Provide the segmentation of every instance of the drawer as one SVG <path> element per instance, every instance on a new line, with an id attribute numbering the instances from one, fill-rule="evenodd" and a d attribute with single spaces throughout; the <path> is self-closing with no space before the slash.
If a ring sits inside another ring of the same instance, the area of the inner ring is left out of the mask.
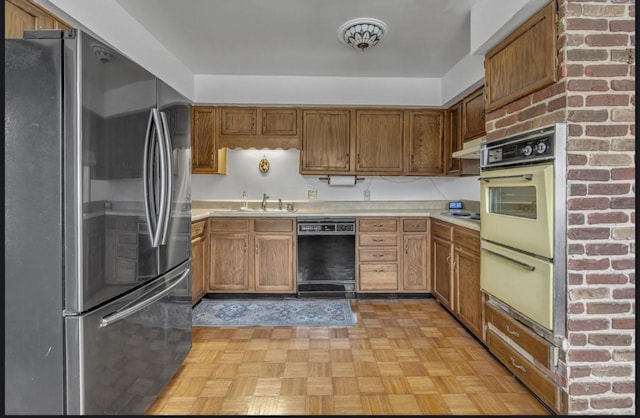
<path id="1" fill-rule="evenodd" d="M 192 223 L 191 228 L 191 232 L 192 238 L 195 238 L 201 235 L 203 235 L 206 222 L 205 220 L 197 222 Z"/>
<path id="2" fill-rule="evenodd" d="M 398 238 L 397 234 L 358 234 L 358 246 L 396 246 L 398 242 Z"/>
<path id="3" fill-rule="evenodd" d="M 209 218 L 209 227 L 211 232 L 248 232 L 250 219 L 226 218 Z"/>
<path id="4" fill-rule="evenodd" d="M 456 246 L 461 246 L 479 254 L 480 250 L 480 236 L 478 231 L 471 230 L 466 228 L 456 226 L 453 231 L 453 241 Z"/>
<path id="5" fill-rule="evenodd" d="M 491 323 L 499 330 L 527 352 L 534 358 L 550 370 L 552 368 L 553 350 L 553 346 L 543 339 L 539 337 L 529 330 L 521 323 L 501 312 L 500 310 L 489 303 L 485 303 L 485 319 L 487 323 Z"/>
<path id="6" fill-rule="evenodd" d="M 364 291 L 383 291 L 398 290 L 398 268 L 397 264 L 363 264 L 359 266 L 359 290 Z"/>
<path id="7" fill-rule="evenodd" d="M 402 228 L 403 232 L 427 232 L 427 219 L 426 218 L 422 219 L 402 219 Z"/>
<path id="8" fill-rule="evenodd" d="M 362 248 L 358 250 L 359 258 L 359 262 L 366 262 L 370 261 L 379 262 L 398 261 L 398 252 L 397 248 L 380 248 Z"/>
<path id="9" fill-rule="evenodd" d="M 371 219 L 358 219 L 358 232 L 397 232 L 397 218 L 375 218 Z"/>
<path id="10" fill-rule="evenodd" d="M 453 226 L 447 223 L 442 222 L 435 220 L 431 220 L 431 232 L 433 236 L 437 236 L 446 240 L 452 241 L 453 237 Z"/>
<path id="11" fill-rule="evenodd" d="M 290 233 L 294 232 L 294 223 L 295 223 L 293 219 L 288 218 L 286 219 L 254 219 L 254 232 L 283 232 Z"/>
<path id="12" fill-rule="evenodd" d="M 512 347 L 507 344 L 499 335 L 495 334 L 492 330 L 488 330 L 487 335 L 487 343 L 490 351 L 517 377 L 546 404 L 553 409 L 557 411 L 558 388 L 553 381 L 537 368 L 529 361 L 522 356 Z"/>

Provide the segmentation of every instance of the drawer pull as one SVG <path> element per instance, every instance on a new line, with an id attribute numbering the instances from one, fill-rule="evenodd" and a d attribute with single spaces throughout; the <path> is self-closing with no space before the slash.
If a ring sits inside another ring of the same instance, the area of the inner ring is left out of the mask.
<path id="1" fill-rule="evenodd" d="M 383 227 L 383 225 L 381 224 L 375 224 L 374 227 L 379 228 Z"/>
<path id="2" fill-rule="evenodd" d="M 384 257 L 384 254 L 372 254 L 372 256 L 377 258 Z"/>
<path id="3" fill-rule="evenodd" d="M 372 239 L 373 242 L 382 242 L 385 240 L 383 239 Z"/>
<path id="4" fill-rule="evenodd" d="M 508 333 L 516 337 L 520 337 L 520 335 L 516 330 L 512 330 L 509 325 L 506 325 L 506 329 Z"/>
<path id="5" fill-rule="evenodd" d="M 421 225 L 417 224 L 411 224 L 411 227 L 416 228 L 421 227 Z"/>
<path id="6" fill-rule="evenodd" d="M 522 366 L 515 363 L 515 359 L 514 361 L 513 357 L 510 357 L 510 361 L 512 365 L 512 366 L 521 371 L 525 373 L 526 373 L 526 371 L 525 367 Z"/>

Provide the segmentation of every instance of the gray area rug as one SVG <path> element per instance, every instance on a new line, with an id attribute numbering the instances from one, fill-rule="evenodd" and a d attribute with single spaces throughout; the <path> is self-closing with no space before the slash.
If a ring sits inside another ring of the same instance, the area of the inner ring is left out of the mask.
<path id="1" fill-rule="evenodd" d="M 255 326 L 341 327 L 352 326 L 356 324 L 356 316 L 351 310 L 349 300 L 283 300 L 279 301 L 263 300 L 221 300 L 203 299 L 193 310 L 192 326 L 230 326 L 234 327 Z"/>

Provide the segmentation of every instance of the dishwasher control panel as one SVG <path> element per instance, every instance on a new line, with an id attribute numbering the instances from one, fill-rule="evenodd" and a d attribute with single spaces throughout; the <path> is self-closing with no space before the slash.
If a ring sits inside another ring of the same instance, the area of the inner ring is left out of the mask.
<path id="1" fill-rule="evenodd" d="M 297 230 L 299 235 L 315 235 L 348 234 L 352 235 L 355 234 L 355 219 L 299 219 L 297 225 Z"/>

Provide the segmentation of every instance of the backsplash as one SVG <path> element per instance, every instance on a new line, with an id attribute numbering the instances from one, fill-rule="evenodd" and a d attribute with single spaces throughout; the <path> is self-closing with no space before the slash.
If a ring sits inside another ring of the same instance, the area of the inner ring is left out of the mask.
<path id="1" fill-rule="evenodd" d="M 235 149 L 228 151 L 227 159 L 228 163 L 227 175 L 208 175 L 198 174 L 192 175 L 192 200 L 231 199 L 240 199 L 244 190 L 249 200 L 261 199 L 264 192 L 272 199 L 295 200 L 307 200 L 307 190 L 315 190 L 317 200 L 345 201 L 363 201 L 366 188 L 370 191 L 370 200 L 464 200 L 479 201 L 480 191 L 477 176 L 463 177 L 372 176 L 358 176 L 364 178 L 352 186 L 329 186 L 326 180 L 320 180 L 324 175 L 299 175 L 299 150 L 247 150 Z M 263 174 L 259 170 L 258 165 L 262 158 L 267 158 L 270 164 L 268 172 Z"/>

